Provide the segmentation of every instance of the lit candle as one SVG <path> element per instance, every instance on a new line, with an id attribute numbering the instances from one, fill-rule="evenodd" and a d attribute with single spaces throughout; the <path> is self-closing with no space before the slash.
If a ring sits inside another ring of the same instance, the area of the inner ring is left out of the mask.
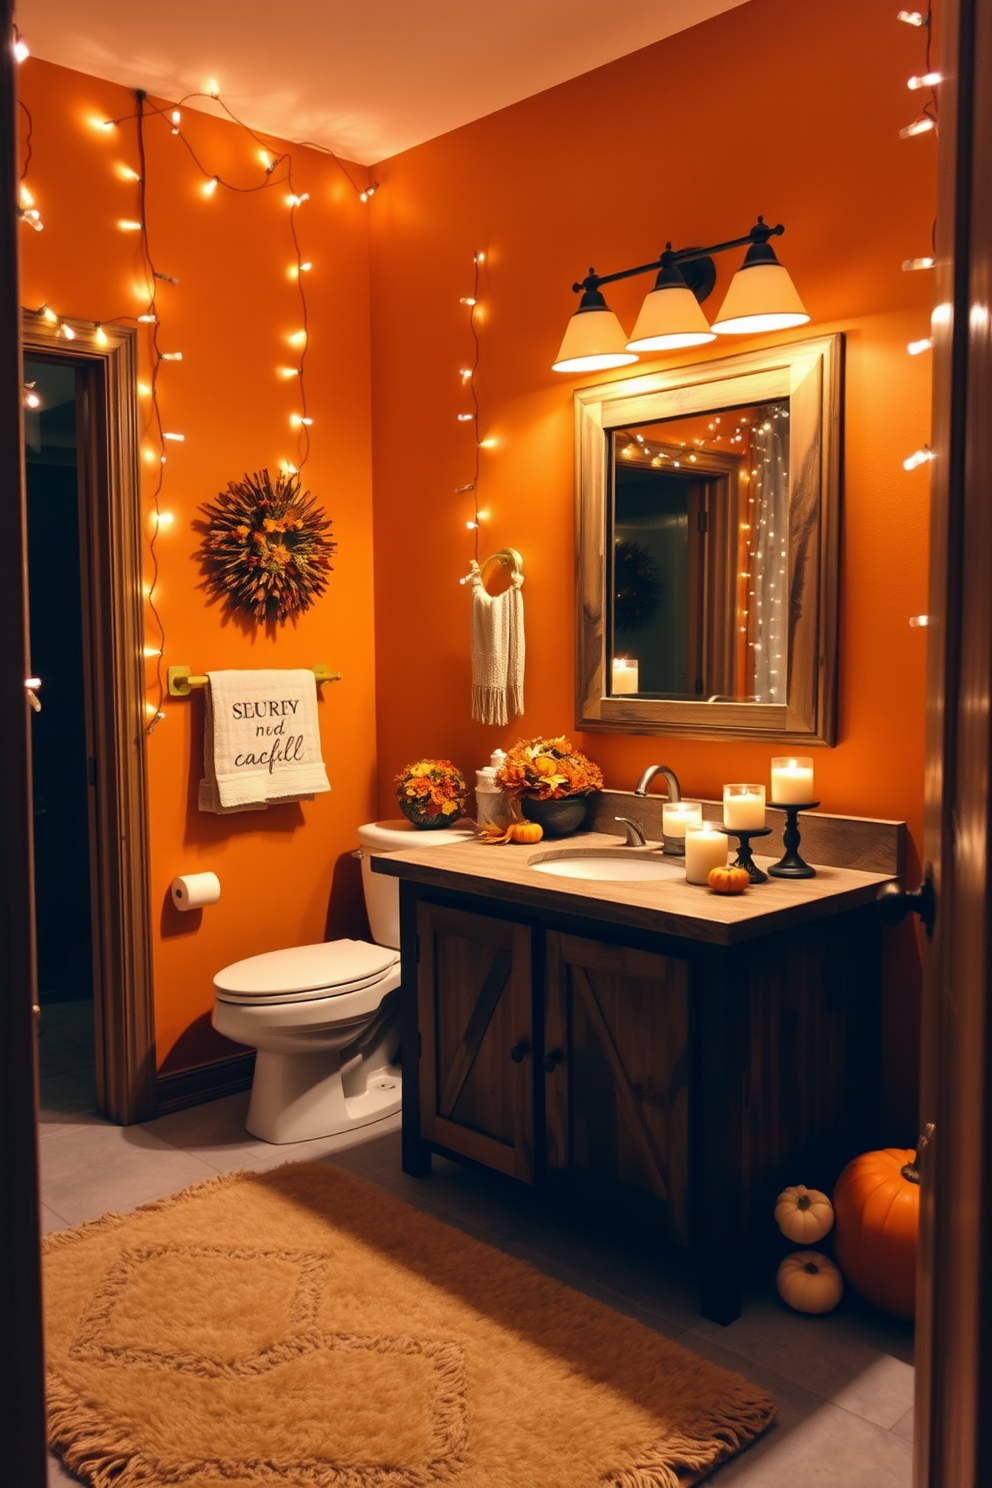
<path id="1" fill-rule="evenodd" d="M 724 825 L 733 831 L 759 831 L 765 827 L 765 790 L 763 785 L 753 784 L 733 784 L 724 786 L 723 797 L 723 815 Z"/>
<path id="2" fill-rule="evenodd" d="M 613 696 L 634 694 L 638 693 L 638 680 L 639 664 L 637 660 L 629 660 L 625 658 L 614 658 L 612 665 L 612 692 Z"/>
<path id="3" fill-rule="evenodd" d="M 785 805 L 798 805 L 809 804 L 814 800 L 813 789 L 813 762 L 811 757 L 775 757 L 771 763 L 771 798 L 775 803 Z"/>
<path id="4" fill-rule="evenodd" d="M 702 818 L 702 807 L 700 802 L 683 801 L 678 803 L 665 803 L 662 808 L 663 828 L 663 837 L 680 839 L 685 837 L 687 828 L 701 824 Z"/>
<path id="5" fill-rule="evenodd" d="M 688 826 L 685 837 L 686 881 L 693 884 L 706 885 L 711 869 L 726 866 L 728 854 L 728 841 L 726 836 L 705 822 L 695 827 Z"/>

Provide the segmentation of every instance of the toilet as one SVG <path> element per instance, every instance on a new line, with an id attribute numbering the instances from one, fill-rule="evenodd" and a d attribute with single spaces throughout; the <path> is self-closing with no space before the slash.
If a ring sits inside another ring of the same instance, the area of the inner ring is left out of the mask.
<path id="1" fill-rule="evenodd" d="M 364 895 L 374 943 L 345 939 L 266 952 L 231 964 L 214 975 L 213 1026 L 226 1037 L 258 1050 L 246 1124 L 251 1135 L 276 1144 L 304 1141 L 347 1131 L 382 1119 L 400 1110 L 399 1031 L 399 880 L 372 872 L 372 857 L 405 848 L 442 848 L 475 836 L 474 823 L 463 820 L 446 829 L 423 832 L 404 819 L 361 826 L 358 833 Z"/>

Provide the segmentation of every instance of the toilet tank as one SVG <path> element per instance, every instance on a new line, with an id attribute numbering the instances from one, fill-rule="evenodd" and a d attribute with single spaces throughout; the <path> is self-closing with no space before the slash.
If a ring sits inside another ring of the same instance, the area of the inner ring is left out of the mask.
<path id="1" fill-rule="evenodd" d="M 475 824 L 463 818 L 451 827 L 433 830 L 418 829 L 404 818 L 361 826 L 358 830 L 361 856 L 363 888 L 368 918 L 373 939 L 378 944 L 398 949 L 400 944 L 399 927 L 399 880 L 394 877 L 373 872 L 371 858 L 376 855 L 412 848 L 440 848 L 469 840 L 475 836 Z"/>

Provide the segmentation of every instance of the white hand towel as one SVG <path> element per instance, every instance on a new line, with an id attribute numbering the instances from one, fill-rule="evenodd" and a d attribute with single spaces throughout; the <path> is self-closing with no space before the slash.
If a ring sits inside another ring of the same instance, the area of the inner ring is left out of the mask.
<path id="1" fill-rule="evenodd" d="M 317 684 L 312 670 L 210 671 L 204 734 L 204 779 L 199 787 L 199 809 L 218 813 L 266 808 L 267 803 L 299 800 L 330 788 L 321 754 L 317 702 Z"/>
<path id="2" fill-rule="evenodd" d="M 514 571 L 511 586 L 494 597 L 485 589 L 479 565 L 474 560 L 471 564 L 472 613 L 471 653 L 472 657 L 472 718 L 485 723 L 504 724 L 524 711 L 523 689 L 525 656 L 524 618 L 521 589 L 523 574 Z"/>

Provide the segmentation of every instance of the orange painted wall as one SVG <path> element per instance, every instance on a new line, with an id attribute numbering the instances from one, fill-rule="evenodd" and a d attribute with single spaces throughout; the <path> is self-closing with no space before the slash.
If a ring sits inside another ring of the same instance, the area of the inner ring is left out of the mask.
<path id="1" fill-rule="evenodd" d="M 848 336 L 839 745 L 816 754 L 817 790 L 827 811 L 909 819 L 916 873 L 922 822 L 925 632 L 909 629 L 909 617 L 927 608 L 927 470 L 905 474 L 901 460 L 929 436 L 929 359 L 907 357 L 906 341 L 927 334 L 932 278 L 900 271 L 903 258 L 929 252 L 936 168 L 933 136 L 900 142 L 897 132 L 917 111 L 905 79 L 923 69 L 921 33 L 896 22 L 890 0 L 752 0 L 709 22 L 400 155 L 375 169 L 382 186 L 372 213 L 372 317 L 379 808 L 390 810 L 393 772 L 417 755 L 448 754 L 468 773 L 497 746 L 522 735 L 570 731 L 574 716 L 572 380 L 549 370 L 574 299 L 569 286 L 593 263 L 602 273 L 648 259 L 665 245 L 718 241 L 747 231 L 758 212 L 788 227 L 779 249 L 813 317 L 808 333 L 841 330 Z M 497 442 L 482 454 L 483 552 L 509 543 L 524 553 L 527 638 L 526 716 L 506 729 L 487 728 L 469 721 L 469 598 L 458 582 L 472 556 L 472 498 L 453 491 L 472 477 L 472 434 L 455 416 L 468 407 L 457 373 L 473 354 L 462 296 L 471 292 L 473 253 L 486 251 L 480 301 L 482 435 Z M 630 789 L 644 765 L 662 759 L 675 768 L 688 794 L 715 796 L 724 780 L 768 776 L 768 747 L 627 736 L 572 736 L 603 765 L 609 786 Z M 916 943 L 909 931 L 888 942 L 885 1107 L 902 1140 L 914 1135 L 918 966 Z M 613 286 L 608 301 L 629 328 L 649 280 Z M 738 259 L 718 259 L 717 305 Z M 715 345 L 715 356 L 758 343 L 735 339 Z"/>
<path id="2" fill-rule="evenodd" d="M 311 196 L 297 215 L 304 257 L 311 260 L 308 392 L 315 424 L 306 484 L 323 499 L 339 546 L 329 592 L 305 617 L 272 635 L 228 623 L 201 590 L 193 522 L 200 506 L 245 472 L 295 459 L 289 416 L 297 407 L 295 384 L 279 381 L 274 368 L 293 359 L 285 338 L 300 322 L 284 186 L 239 197 L 221 190 L 207 201 L 199 190 L 203 177 L 164 120 L 148 122 L 148 224 L 155 261 L 180 284 L 162 286 L 159 301 L 161 347 L 183 352 L 183 363 L 163 366 L 159 392 L 165 427 L 185 433 L 185 444 L 170 447 L 161 505 L 176 518 L 158 541 L 161 572 L 158 602 L 166 630 L 166 662 L 208 667 L 306 666 L 326 660 L 345 680 L 326 688 L 320 715 L 323 749 L 333 790 L 312 802 L 223 819 L 199 814 L 194 799 L 202 758 L 202 701 L 166 701 L 166 718 L 147 741 L 157 1050 L 161 1068 L 188 1068 L 232 1049 L 209 1028 L 212 972 L 236 958 L 279 946 L 364 930 L 356 865 L 347 855 L 356 844 L 356 827 L 373 813 L 375 744 L 367 212 L 330 158 L 293 146 L 295 187 Z M 111 132 L 95 130 L 89 121 L 132 114 L 134 99 L 125 89 L 31 59 L 19 71 L 21 95 L 33 118 L 33 154 L 27 179 L 44 221 L 44 232 L 23 231 L 23 305 L 35 308 L 48 301 L 60 315 L 104 322 L 142 309 L 131 285 L 142 278 L 137 234 L 120 231 L 117 221 L 138 217 L 136 186 L 115 173 L 119 163 L 137 167 L 135 125 L 127 121 Z M 264 178 L 255 146 L 234 124 L 185 110 L 183 128 L 208 171 L 247 186 Z M 220 874 L 221 902 L 199 914 L 178 915 L 166 897 L 174 874 L 210 869 Z"/>

